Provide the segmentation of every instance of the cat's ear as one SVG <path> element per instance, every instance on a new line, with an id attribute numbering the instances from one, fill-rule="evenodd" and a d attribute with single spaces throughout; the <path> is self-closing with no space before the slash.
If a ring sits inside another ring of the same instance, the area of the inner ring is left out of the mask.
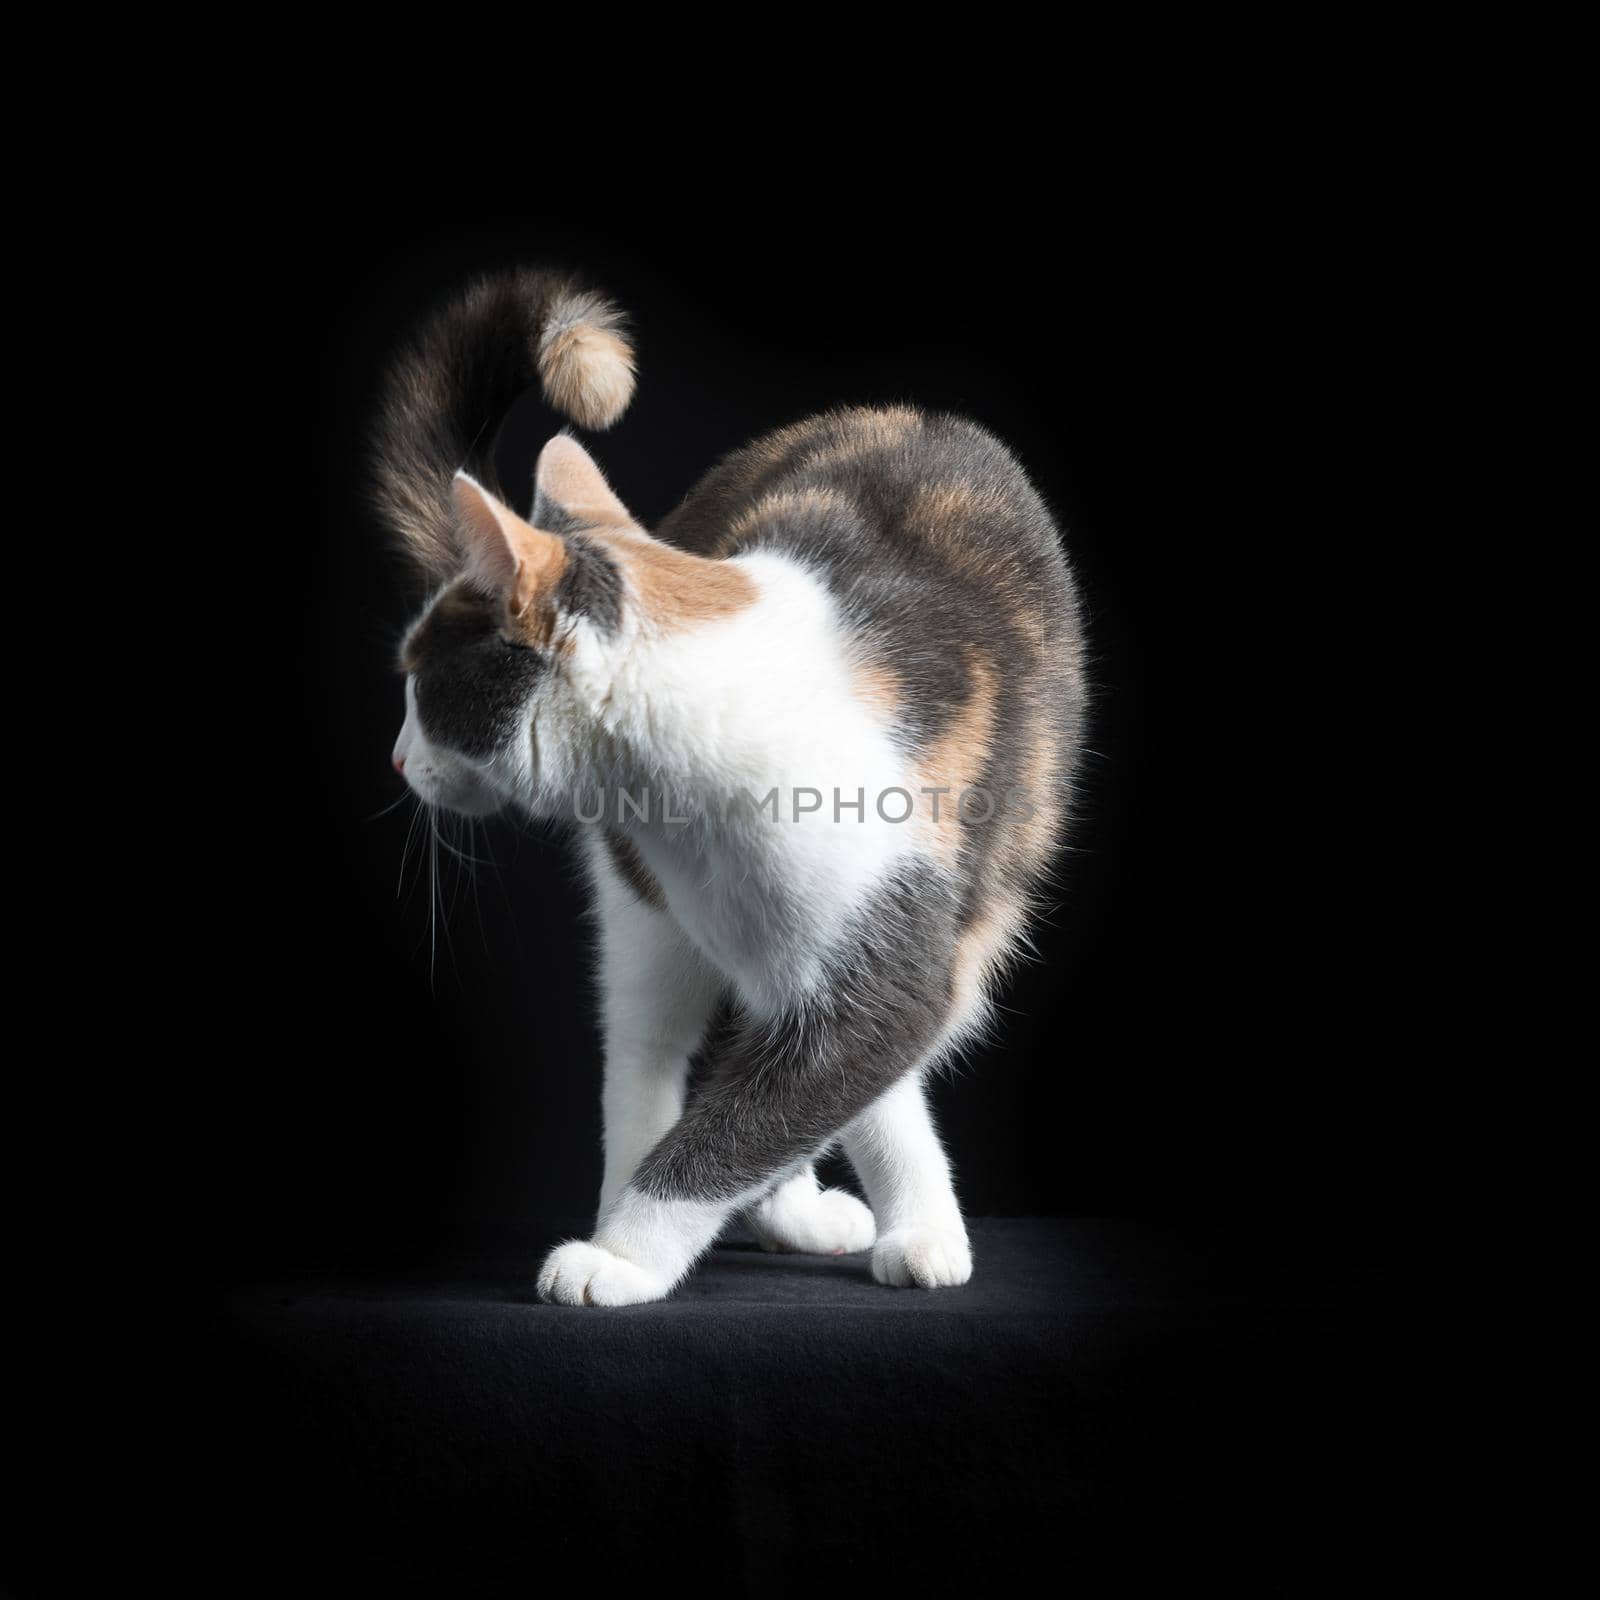
<path id="1" fill-rule="evenodd" d="M 468 475 L 458 471 L 452 485 L 456 519 L 470 577 L 490 593 L 502 595 L 514 617 L 526 613 L 540 595 L 550 591 L 565 569 L 568 554 L 561 538 L 530 526 Z"/>
<path id="2" fill-rule="evenodd" d="M 536 526 L 559 533 L 594 527 L 639 527 L 632 516 L 607 483 L 599 467 L 579 443 L 565 433 L 552 438 L 541 451 L 536 469 L 533 521 Z"/>

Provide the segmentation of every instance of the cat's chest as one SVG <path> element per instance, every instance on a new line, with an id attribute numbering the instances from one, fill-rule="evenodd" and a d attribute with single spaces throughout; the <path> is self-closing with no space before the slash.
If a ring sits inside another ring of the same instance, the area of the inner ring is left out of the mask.
<path id="1" fill-rule="evenodd" d="M 892 853 L 864 839 L 852 850 L 838 834 L 780 821 L 708 844 L 658 834 L 639 839 L 640 851 L 664 892 L 671 914 L 695 944 L 734 984 L 747 1006 L 777 1015 L 816 985 L 849 938 L 853 922 L 892 863 Z"/>

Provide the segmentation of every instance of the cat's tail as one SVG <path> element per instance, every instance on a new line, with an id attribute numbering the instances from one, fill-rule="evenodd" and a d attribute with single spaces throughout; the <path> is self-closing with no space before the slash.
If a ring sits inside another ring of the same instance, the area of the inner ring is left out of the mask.
<path id="1" fill-rule="evenodd" d="M 606 298 L 563 274 L 520 268 L 479 279 L 426 320 L 395 363 L 386 381 L 374 434 L 377 509 L 408 552 L 432 578 L 442 581 L 461 567 L 452 521 L 451 481 L 458 469 L 467 469 L 482 482 L 494 484 L 491 459 L 496 429 L 518 396 L 538 379 L 547 402 L 584 428 L 603 430 L 619 420 L 634 390 L 634 356 L 620 311 Z"/>

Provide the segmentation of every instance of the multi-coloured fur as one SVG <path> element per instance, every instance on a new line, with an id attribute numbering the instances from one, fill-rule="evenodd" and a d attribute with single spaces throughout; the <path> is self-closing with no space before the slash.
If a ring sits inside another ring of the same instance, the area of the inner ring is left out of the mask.
<path id="1" fill-rule="evenodd" d="M 563 1304 L 627 1304 L 666 1296 L 737 1211 L 770 1248 L 838 1253 L 869 1248 L 879 1282 L 934 1287 L 966 1282 L 972 1259 L 950 1172 L 924 1097 L 923 1078 L 983 1025 L 995 986 L 1021 942 L 1065 820 L 1086 706 L 1078 603 L 1050 514 L 1007 448 L 970 421 L 903 408 L 839 410 L 771 433 L 716 465 L 653 533 L 639 527 L 583 448 L 564 434 L 543 448 L 526 519 L 489 488 L 492 429 L 522 389 L 539 379 L 550 402 L 587 428 L 609 427 L 632 397 L 632 358 L 616 311 L 600 297 L 556 276 L 522 271 L 482 282 L 434 319 L 395 369 L 378 435 L 380 505 L 436 589 L 403 645 L 407 711 L 393 760 L 425 803 L 477 815 L 507 807 L 568 822 L 589 863 L 599 912 L 605 1046 L 605 1172 L 594 1236 L 555 1248 L 538 1275 L 541 1296 Z M 847 1152 L 868 1200 L 817 1185 L 812 1163 L 835 1143 Z"/>

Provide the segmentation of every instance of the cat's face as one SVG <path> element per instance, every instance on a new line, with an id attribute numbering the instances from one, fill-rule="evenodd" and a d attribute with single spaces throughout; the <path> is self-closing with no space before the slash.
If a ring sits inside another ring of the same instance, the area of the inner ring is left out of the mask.
<path id="1" fill-rule="evenodd" d="M 392 761 L 414 792 L 430 805 L 469 815 L 486 815 L 513 801 L 533 813 L 555 808 L 583 763 L 586 718 L 583 711 L 625 630 L 623 566 L 628 556 L 617 540 L 649 544 L 581 448 L 565 437 L 550 442 L 540 460 L 534 517 L 561 533 L 533 526 L 464 474 L 451 487 L 462 572 L 437 592 L 408 632 L 400 656 L 406 678 L 404 719 Z"/>
<path id="2" fill-rule="evenodd" d="M 408 634 L 401 656 L 406 675 L 404 719 L 392 760 L 414 792 L 428 804 L 468 815 L 483 815 L 499 809 L 527 764 L 520 746 L 531 737 L 540 684 L 551 668 L 545 652 L 511 637 L 499 598 L 482 593 L 464 578 L 450 585 L 437 596 Z"/>

